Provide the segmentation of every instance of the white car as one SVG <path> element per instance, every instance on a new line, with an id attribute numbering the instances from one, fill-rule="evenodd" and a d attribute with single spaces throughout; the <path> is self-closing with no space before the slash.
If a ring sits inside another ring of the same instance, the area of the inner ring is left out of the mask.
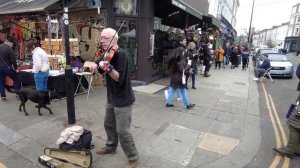
<path id="1" fill-rule="evenodd" d="M 278 53 L 264 53 L 268 55 L 268 60 L 269 58 L 272 69 L 270 71 L 271 76 L 286 77 L 291 78 L 293 77 L 294 69 L 293 65 L 292 64 L 285 55 Z M 262 54 L 258 60 L 258 65 L 259 67 L 262 63 L 263 61 L 263 56 Z"/>

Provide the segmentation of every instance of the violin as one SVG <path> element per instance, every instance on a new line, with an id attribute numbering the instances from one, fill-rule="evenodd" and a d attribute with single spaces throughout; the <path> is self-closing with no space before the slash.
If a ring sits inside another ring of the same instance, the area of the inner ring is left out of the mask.
<path id="1" fill-rule="evenodd" d="M 102 59 L 102 61 L 105 61 L 106 63 L 104 66 L 103 70 L 106 72 L 109 70 L 109 64 L 116 52 L 117 54 L 118 50 L 118 47 L 116 46 L 111 47 L 108 51 L 107 51 L 103 54 Z"/>

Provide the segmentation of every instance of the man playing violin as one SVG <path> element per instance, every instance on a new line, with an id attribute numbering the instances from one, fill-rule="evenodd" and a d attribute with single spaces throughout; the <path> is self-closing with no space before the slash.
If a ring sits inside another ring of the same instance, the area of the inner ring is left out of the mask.
<path id="1" fill-rule="evenodd" d="M 107 86 L 107 101 L 104 125 L 107 135 L 107 139 L 106 146 L 95 152 L 102 155 L 115 153 L 118 143 L 118 139 L 119 139 L 121 146 L 129 161 L 126 168 L 135 168 L 137 165 L 139 157 L 138 151 L 137 151 L 133 137 L 130 131 L 132 108 L 135 98 L 131 85 L 129 68 L 129 64 L 124 50 L 118 47 L 118 34 L 113 28 L 107 28 L 102 31 L 101 36 L 101 44 L 106 51 L 104 56 L 100 57 L 89 67 L 92 72 L 98 69 L 100 73 L 105 74 L 106 78 Z"/>

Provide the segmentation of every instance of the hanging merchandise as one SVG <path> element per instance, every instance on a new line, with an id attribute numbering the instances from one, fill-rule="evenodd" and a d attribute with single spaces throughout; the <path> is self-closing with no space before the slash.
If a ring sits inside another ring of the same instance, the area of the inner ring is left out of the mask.
<path id="1" fill-rule="evenodd" d="M 51 28 L 51 19 L 49 14 L 46 19 L 46 20 L 48 24 L 48 31 L 46 32 L 48 32 L 49 46 L 50 53 L 52 54 L 52 48 L 51 41 L 52 37 Z"/>
<path id="2" fill-rule="evenodd" d="M 30 36 L 34 36 L 31 34 L 36 31 L 36 23 L 34 22 L 29 22 L 28 27 L 29 30 L 31 30 L 30 34 L 29 32 Z M 36 33 L 36 35 L 37 35 L 37 34 Z"/>

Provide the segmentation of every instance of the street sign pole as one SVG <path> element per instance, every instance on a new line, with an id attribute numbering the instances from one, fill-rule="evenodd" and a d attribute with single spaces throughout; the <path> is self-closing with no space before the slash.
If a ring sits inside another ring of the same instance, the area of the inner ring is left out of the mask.
<path id="1" fill-rule="evenodd" d="M 250 45 L 251 32 L 252 20 L 253 14 L 254 4 L 255 0 L 253 0 L 252 8 L 251 15 L 250 24 L 248 38 L 248 44 Z M 249 45 L 249 47 L 250 47 L 250 46 Z"/>
<path id="2" fill-rule="evenodd" d="M 73 79 L 73 75 L 72 68 L 70 64 L 70 57 L 69 38 L 69 28 L 68 11 L 68 7 L 66 7 L 66 1 L 68 0 L 63 0 L 64 13 L 63 14 L 63 19 L 64 29 L 63 27 L 64 34 L 63 32 L 64 38 L 65 55 L 66 59 L 65 78 L 66 91 L 67 103 L 68 125 L 69 124 L 75 124 L 75 113 L 74 96 Z"/>

